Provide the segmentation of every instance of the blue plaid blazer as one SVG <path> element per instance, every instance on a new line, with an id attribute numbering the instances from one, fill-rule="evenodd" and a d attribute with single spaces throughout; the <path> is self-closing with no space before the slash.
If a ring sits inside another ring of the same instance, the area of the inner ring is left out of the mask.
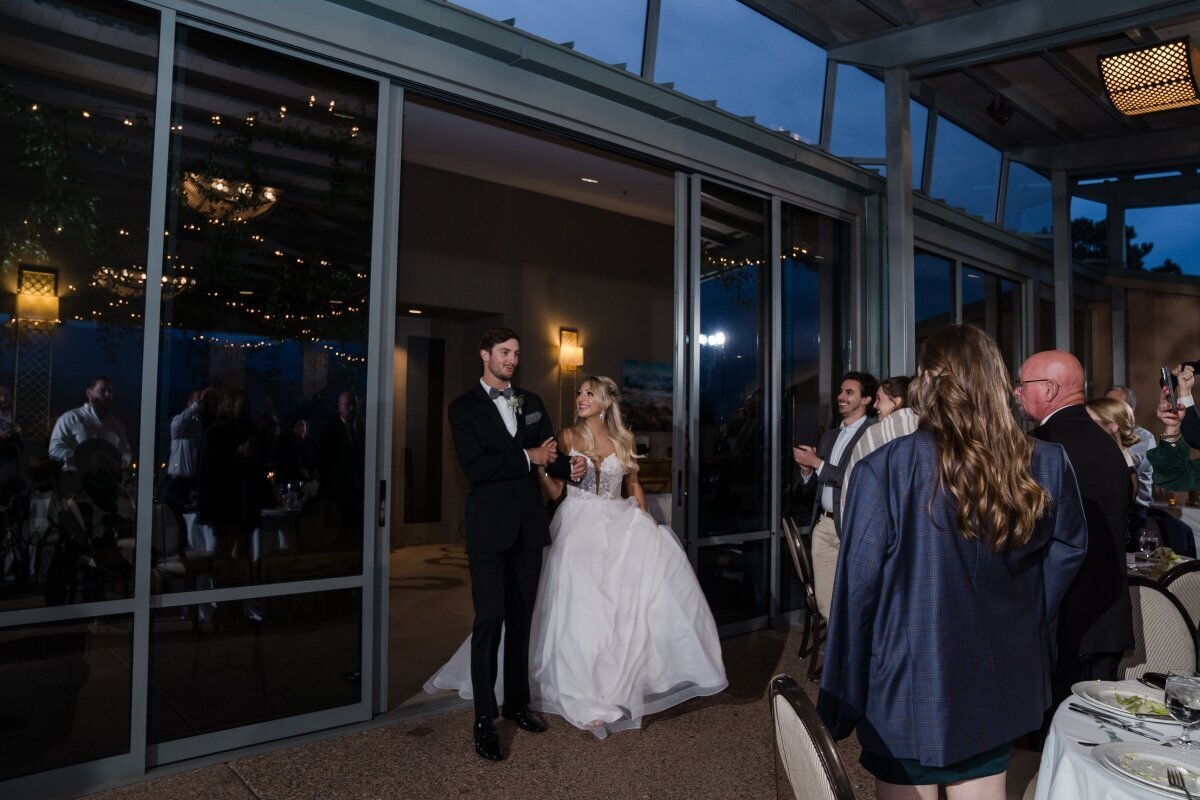
<path id="1" fill-rule="evenodd" d="M 863 749 L 876 755 L 917 760 L 928 766 L 946 766 L 1006 743 L 1039 727 L 1050 700 L 1050 675 L 1054 661 L 1056 614 L 1063 596 L 1086 554 L 1087 530 L 1074 474 L 1061 446 L 1034 440 L 1032 474 L 1053 500 L 1027 545 L 1000 554 L 959 534 L 951 497 L 938 486 L 937 450 L 932 435 L 919 431 L 889 442 L 859 462 L 852 473 L 833 597 L 818 711 L 836 739 L 845 738 L 856 726 Z"/>

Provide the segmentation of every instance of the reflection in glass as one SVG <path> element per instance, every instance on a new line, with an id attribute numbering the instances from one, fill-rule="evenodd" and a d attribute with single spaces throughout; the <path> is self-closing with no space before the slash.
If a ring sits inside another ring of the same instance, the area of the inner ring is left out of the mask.
<path id="1" fill-rule="evenodd" d="M 0 7 L 7 43 L 0 50 L 0 153 L 0 177 L 6 190 L 0 197 L 0 292 L 8 296 L 0 327 L 0 610 L 131 597 L 142 353 L 145 275 L 158 40 L 158 12 L 117 3 L 17 0 Z"/>
<path id="2" fill-rule="evenodd" d="M 849 158 L 886 158 L 885 88 L 883 82 L 856 67 L 841 63 L 838 68 L 830 145 L 830 153 Z M 913 188 L 921 188 L 929 108 L 913 99 L 910 103 L 910 133 Z M 886 174 L 886 169 L 871 166 L 882 173 Z"/>
<path id="3" fill-rule="evenodd" d="M 1006 191 L 1003 227 L 1017 232 L 1031 234 L 1050 234 L 1052 230 L 1052 218 L 1051 185 L 1049 178 L 1021 164 L 1010 162 Z"/>
<path id="4" fill-rule="evenodd" d="M 359 702 L 361 596 L 356 589 L 159 609 L 152 616 L 150 637 L 148 741 L 155 743 Z"/>
<path id="5" fill-rule="evenodd" d="M 655 78 L 657 83 L 673 83 L 675 89 L 700 100 L 715 100 L 718 107 L 735 114 L 755 117 L 757 123 L 811 144 L 818 141 L 826 63 L 825 50 L 736 0 L 662 0 Z"/>
<path id="6" fill-rule="evenodd" d="M 1023 318 L 1019 284 L 975 268 L 965 267 L 962 272 L 961 298 L 963 323 L 979 326 L 996 340 L 1014 378 L 1019 368 L 1018 358 L 1021 351 L 1019 339 L 1021 335 Z"/>
<path id="7" fill-rule="evenodd" d="M 765 332 L 768 293 L 767 200 L 705 182 L 701 199 L 701 242 L 699 340 L 699 438 L 700 504 L 698 532 L 703 536 L 765 529 L 768 505 L 767 458 L 764 391 L 766 385 Z"/>
<path id="8" fill-rule="evenodd" d="M 793 515 L 802 527 L 807 525 L 811 515 L 811 494 L 802 503 L 801 476 L 791 454 L 795 444 L 815 444 L 830 420 L 821 416 L 822 392 L 826 400 L 835 393 L 843 361 L 847 295 L 843 278 L 849 231 L 847 224 L 786 204 L 781 207 L 782 343 L 781 362 L 782 398 L 781 443 L 782 513 Z M 828 343 L 831 375 L 821 376 L 821 342 Z M 802 596 L 796 595 L 795 600 L 802 603 Z"/>
<path id="9" fill-rule="evenodd" d="M 602 3 L 574 0 L 455 0 L 456 4 L 498 20 L 513 20 L 516 27 L 556 43 L 572 43 L 575 50 L 609 64 L 621 64 L 634 73 L 640 72 L 646 20 L 646 0 L 606 0 Z"/>
<path id="10" fill-rule="evenodd" d="M 927 252 L 917 251 L 915 255 L 915 299 L 916 350 L 918 354 L 924 342 L 929 336 L 954 322 L 954 263 L 950 260 Z"/>
<path id="11" fill-rule="evenodd" d="M 697 576 L 718 626 L 767 615 L 769 611 L 770 584 L 770 537 L 749 541 L 701 547 L 698 551 Z"/>
<path id="12" fill-rule="evenodd" d="M 951 206 L 960 208 L 989 222 L 995 221 L 1001 161 L 1000 151 L 943 117 L 938 120 L 930 194 Z"/>
<path id="13" fill-rule="evenodd" d="M 129 752 L 132 642 L 130 615 L 40 624 L 0 629 L 0 772 L 0 781 Z"/>
<path id="14" fill-rule="evenodd" d="M 153 516 L 153 591 L 162 592 L 349 574 L 361 570 L 365 429 L 360 401 L 365 389 L 377 84 L 183 26 L 178 33 L 163 295 L 156 450 L 158 497 Z"/>

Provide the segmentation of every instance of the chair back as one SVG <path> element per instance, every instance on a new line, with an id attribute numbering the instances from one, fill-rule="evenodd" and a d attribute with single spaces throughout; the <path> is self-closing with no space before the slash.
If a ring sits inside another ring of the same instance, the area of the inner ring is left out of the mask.
<path id="1" fill-rule="evenodd" d="M 1200 628 L 1200 560 L 1191 560 L 1180 564 L 1172 568 L 1160 578 L 1159 583 L 1180 601 L 1194 627 Z"/>
<path id="2" fill-rule="evenodd" d="M 1138 576 L 1130 576 L 1129 589 L 1132 601 L 1135 642 L 1133 650 L 1126 652 L 1119 663 L 1119 676 L 1126 679 L 1136 679 L 1148 671 L 1166 672 L 1176 670 L 1192 672 L 1197 668 L 1196 630 L 1179 600 L 1158 583 Z"/>
<path id="3" fill-rule="evenodd" d="M 810 551 L 799 533 L 799 528 L 792 517 L 785 516 L 782 521 L 786 541 L 797 573 L 804 588 L 806 610 L 810 613 L 819 615 L 815 597 L 815 590 L 813 578 L 813 570 Z"/>
<path id="4" fill-rule="evenodd" d="M 854 792 L 840 756 L 828 731 L 812 704 L 792 677 L 780 674 L 771 679 L 769 695 L 777 751 L 796 800 L 854 800 Z"/>

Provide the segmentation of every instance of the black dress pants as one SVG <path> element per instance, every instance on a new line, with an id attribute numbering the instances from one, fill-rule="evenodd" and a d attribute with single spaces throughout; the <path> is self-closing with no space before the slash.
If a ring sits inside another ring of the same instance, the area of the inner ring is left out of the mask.
<path id="1" fill-rule="evenodd" d="M 499 648 L 502 631 L 505 639 L 503 697 L 506 705 L 522 705 L 530 702 L 529 675 L 529 642 L 531 621 L 541 572 L 543 548 L 527 546 L 520 534 L 511 549 L 501 552 L 468 552 L 475 617 L 471 641 L 471 672 L 476 716 L 498 717 L 495 691 Z"/>

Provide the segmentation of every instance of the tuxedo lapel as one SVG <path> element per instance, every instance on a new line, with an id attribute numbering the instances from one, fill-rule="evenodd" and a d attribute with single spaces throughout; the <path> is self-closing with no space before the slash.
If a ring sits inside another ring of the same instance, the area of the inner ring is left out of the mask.
<path id="1" fill-rule="evenodd" d="M 523 441 L 525 432 L 525 423 L 524 410 L 522 407 L 514 408 L 514 415 L 517 423 L 514 438 L 518 441 Z M 513 385 L 514 397 L 522 397 L 520 391 Z"/>
<path id="2" fill-rule="evenodd" d="M 506 438 L 512 438 L 501 414 L 495 404 L 485 391 L 481 384 L 476 390 L 476 396 L 479 402 L 486 407 L 484 413 L 488 415 L 495 423 Z"/>

